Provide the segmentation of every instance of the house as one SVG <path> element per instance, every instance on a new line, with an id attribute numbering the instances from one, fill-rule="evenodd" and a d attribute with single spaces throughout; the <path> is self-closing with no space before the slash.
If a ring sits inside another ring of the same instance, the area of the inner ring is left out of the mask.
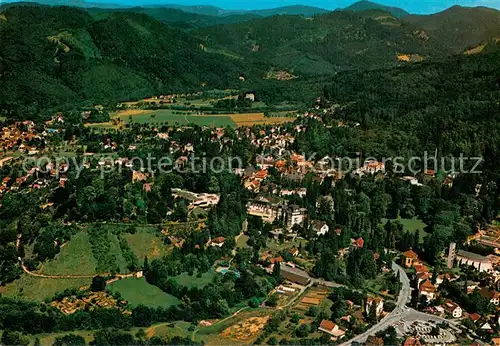
<path id="1" fill-rule="evenodd" d="M 311 226 L 312 230 L 316 233 L 317 236 L 324 235 L 329 232 L 329 227 L 326 222 L 317 220 L 313 220 L 315 221 L 311 221 Z"/>
<path id="2" fill-rule="evenodd" d="M 419 287 L 419 291 L 421 295 L 425 295 L 426 296 L 428 301 L 431 300 L 435 299 L 436 295 L 436 288 L 429 280 L 425 280 Z"/>
<path id="3" fill-rule="evenodd" d="M 411 336 L 413 337 L 408 337 L 406 338 L 404 343 L 403 346 L 422 346 L 422 345 L 420 341 L 418 336 Z"/>
<path id="4" fill-rule="evenodd" d="M 444 310 L 449 314 L 453 316 L 454 318 L 458 318 L 462 317 L 462 310 L 460 306 L 450 300 L 446 300 L 444 304 L 443 305 Z"/>
<path id="5" fill-rule="evenodd" d="M 293 257 L 295 257 L 299 255 L 299 251 L 298 249 L 294 247 L 295 248 L 290 249 L 289 252 Z"/>
<path id="6" fill-rule="evenodd" d="M 334 322 L 327 320 L 322 320 L 318 329 L 319 330 L 321 331 L 329 334 L 336 338 L 344 336 L 345 332 L 345 331 L 339 328 Z"/>
<path id="7" fill-rule="evenodd" d="M 210 245 L 214 247 L 219 247 L 219 248 L 223 246 L 225 241 L 225 238 L 223 237 L 218 237 L 211 240 Z"/>
<path id="8" fill-rule="evenodd" d="M 300 208 L 299 206 L 292 204 L 294 205 L 286 205 L 281 209 L 283 209 L 284 217 L 286 221 L 286 225 L 288 229 L 292 229 L 294 225 L 302 225 L 307 217 L 307 209 L 305 208 Z"/>
<path id="9" fill-rule="evenodd" d="M 281 273 L 282 278 L 284 279 L 304 286 L 310 283 L 310 278 L 308 274 L 304 271 L 297 268 L 292 267 L 286 264 L 281 263 L 280 265 Z"/>
<path id="10" fill-rule="evenodd" d="M 253 93 L 246 93 L 245 95 L 245 99 L 250 100 L 252 102 L 256 101 L 255 100 L 255 94 Z"/>
<path id="11" fill-rule="evenodd" d="M 491 289 L 487 287 L 482 287 L 484 288 L 480 289 L 479 294 L 483 297 L 489 299 L 489 300 L 493 305 L 498 306 L 500 302 L 500 293 L 493 289 Z"/>
<path id="12" fill-rule="evenodd" d="M 369 314 L 373 304 L 375 304 L 376 308 L 376 315 L 377 317 L 380 316 L 383 310 L 384 304 L 383 299 L 379 297 L 372 297 L 368 296 L 367 299 L 365 306 L 365 311 L 367 315 Z"/>
<path id="13" fill-rule="evenodd" d="M 384 344 L 383 339 L 374 335 L 369 335 L 365 343 L 366 346 L 383 346 Z"/>
<path id="14" fill-rule="evenodd" d="M 411 268 L 409 267 L 413 266 L 414 261 L 418 260 L 418 255 L 411 249 L 408 250 L 402 253 L 402 262 L 406 268 Z"/>
<path id="15" fill-rule="evenodd" d="M 351 239 L 351 245 L 355 248 L 360 249 L 358 248 L 363 248 L 364 244 L 364 240 L 363 238 L 360 238 L 356 239 Z"/>
<path id="16" fill-rule="evenodd" d="M 481 315 L 480 315 L 477 313 L 472 313 L 474 314 L 470 314 L 469 317 L 474 323 L 475 323 L 481 319 Z"/>
<path id="17" fill-rule="evenodd" d="M 500 346 L 500 338 L 492 338 L 492 342 L 494 346 Z"/>
<path id="18" fill-rule="evenodd" d="M 456 259 L 459 265 L 463 264 L 472 266 L 481 272 L 493 272 L 493 266 L 490 258 L 481 255 L 466 251 L 460 250 L 456 254 Z"/>
<path id="19" fill-rule="evenodd" d="M 145 181 L 147 180 L 147 175 L 144 173 L 139 171 L 135 171 L 135 169 L 132 174 L 132 182 Z"/>

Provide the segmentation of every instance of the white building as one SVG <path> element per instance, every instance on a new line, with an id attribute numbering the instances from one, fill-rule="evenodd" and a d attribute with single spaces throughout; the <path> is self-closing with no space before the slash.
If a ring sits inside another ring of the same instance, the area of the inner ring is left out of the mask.
<path id="1" fill-rule="evenodd" d="M 365 307 L 365 310 L 367 315 L 369 314 L 373 304 L 375 304 L 376 308 L 376 313 L 377 317 L 380 316 L 383 311 L 384 303 L 382 298 L 378 297 L 370 297 L 370 295 L 367 299 Z"/>
<path id="2" fill-rule="evenodd" d="M 447 300 L 443 305 L 444 310 L 455 318 L 459 318 L 462 317 L 462 312 L 463 314 L 462 308 L 457 304 L 449 300 Z"/>
<path id="3" fill-rule="evenodd" d="M 493 272 L 493 266 L 491 260 L 487 257 L 477 254 L 461 250 L 458 250 L 455 257 L 458 264 L 461 265 L 463 264 L 472 266 L 481 272 Z"/>
<path id="4" fill-rule="evenodd" d="M 317 236 L 325 235 L 329 231 L 329 227 L 326 222 L 322 221 L 315 220 L 311 222 L 311 228 L 315 231 Z"/>

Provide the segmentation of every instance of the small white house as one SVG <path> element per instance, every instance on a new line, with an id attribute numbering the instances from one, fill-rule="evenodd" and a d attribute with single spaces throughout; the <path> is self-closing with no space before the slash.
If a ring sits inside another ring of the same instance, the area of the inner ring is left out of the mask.
<path id="1" fill-rule="evenodd" d="M 449 300 L 447 300 L 444 304 L 443 306 L 444 310 L 455 318 L 459 318 L 462 317 L 462 308 L 457 304 Z"/>
<path id="2" fill-rule="evenodd" d="M 329 226 L 323 221 L 321 221 L 315 220 L 311 222 L 311 226 L 314 231 L 315 231 L 317 236 L 324 235 L 329 232 Z"/>

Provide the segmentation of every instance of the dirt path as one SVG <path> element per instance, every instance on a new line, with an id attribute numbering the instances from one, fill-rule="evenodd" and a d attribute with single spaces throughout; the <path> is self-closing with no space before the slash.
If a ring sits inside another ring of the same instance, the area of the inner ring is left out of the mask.
<path id="1" fill-rule="evenodd" d="M 220 320 L 210 326 L 215 326 L 230 319 L 235 317 L 240 313 L 245 310 L 249 309 L 249 307 L 243 307 L 235 312 L 231 315 L 221 320 Z M 195 339 L 196 334 L 199 329 L 199 327 L 196 327 L 193 332 L 192 337 L 191 335 L 191 340 L 194 341 Z"/>
<path id="2" fill-rule="evenodd" d="M 21 266 L 24 272 L 29 275 L 35 277 L 53 279 L 73 279 L 88 278 L 92 278 L 96 276 L 109 276 L 113 274 L 108 273 L 103 273 L 91 275 L 49 275 L 37 273 L 28 270 L 28 269 L 21 260 Z M 108 283 L 110 283 L 124 278 L 128 278 L 136 276 L 137 274 L 135 271 L 134 273 L 122 274 L 114 274 L 115 278 L 114 279 L 110 279 Z"/>

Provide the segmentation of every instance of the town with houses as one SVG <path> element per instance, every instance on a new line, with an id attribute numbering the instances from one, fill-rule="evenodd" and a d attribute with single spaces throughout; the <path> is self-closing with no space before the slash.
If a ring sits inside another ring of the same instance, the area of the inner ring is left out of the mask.
<path id="1" fill-rule="evenodd" d="M 174 225 L 195 224 L 195 232 L 208 232 L 208 238 L 194 247 L 195 252 L 213 248 L 215 252 L 228 250 L 213 270 L 221 275 L 233 274 L 239 279 L 243 265 L 231 263 L 243 249 L 255 248 L 255 265 L 275 280 L 275 285 L 256 306 L 258 313 L 267 312 L 270 306 L 287 313 L 279 318 L 286 320 L 290 317 L 293 336 L 314 336 L 323 343 L 381 345 L 500 345 L 500 223 L 495 222 L 477 229 L 461 243 L 450 242 L 437 249 L 437 258 L 429 258 L 421 240 L 403 241 L 412 231 L 419 235 L 426 234 L 426 225 L 415 216 L 397 217 L 391 220 L 383 216 L 371 232 L 366 232 L 366 219 L 357 211 L 352 219 L 341 221 L 338 216 L 346 212 L 343 208 L 357 208 L 361 196 L 355 185 L 365 180 L 375 185 L 390 179 L 416 197 L 429 186 L 452 187 L 457 174 L 441 176 L 432 169 L 416 175 L 387 173 L 385 162 L 370 159 L 362 161 L 347 172 L 335 166 L 336 158 L 324 157 L 309 160 L 294 147 L 295 140 L 308 131 L 308 118 L 321 118 L 324 111 L 317 106 L 292 124 L 269 125 L 255 128 L 230 128 L 155 126 L 134 129 L 126 136 L 102 132 L 88 135 L 84 146 L 76 135 L 68 138 L 65 117 L 60 113 L 48 122 L 38 125 L 31 121 L 19 122 L 3 127 L 1 140 L 3 153 L 0 163 L 2 204 L 10 203 L 9 194 L 32 194 L 39 189 L 39 209 L 46 211 L 57 207 L 51 192 L 72 188 L 76 183 L 75 165 L 80 163 L 82 171 L 78 174 L 124 171 L 125 187 L 144 200 L 155 192 L 161 178 L 158 167 L 143 167 L 134 159 L 153 147 L 161 147 L 172 160 L 172 175 L 177 171 L 188 172 L 197 165 L 195 157 L 208 147 L 221 152 L 242 142 L 247 143 L 252 155 L 246 167 L 230 167 L 228 173 L 236 177 L 245 193 L 244 220 L 240 230 L 233 234 L 212 232 L 208 227 L 210 216 L 227 197 L 221 193 L 223 180 L 210 178 L 202 192 L 197 188 L 189 189 L 189 183 L 168 186 L 170 201 L 165 214 L 145 223 L 158 225 L 174 219 Z M 190 241 L 180 232 L 161 225 L 157 234 L 179 251 L 184 251 Z M 72 314 L 98 295 L 91 295 L 75 305 L 70 297 L 51 304 L 66 314 Z M 278 338 L 263 325 L 258 325 L 249 339 L 233 336 L 233 340 L 260 340 L 265 335 Z M 376 232 L 393 232 L 393 228 L 400 232 L 397 244 L 388 240 L 376 245 Z M 71 155 L 61 154 L 62 160 L 57 156 L 61 142 L 79 148 Z M 121 221 L 128 223 L 141 212 L 138 204 L 132 213 Z M 117 298 L 106 296 L 104 300 L 113 306 L 117 304 Z M 169 102 L 175 97 L 165 96 L 151 102 Z M 27 157 L 31 165 L 24 171 L 20 168 Z M 421 223 L 418 229 L 410 229 L 409 222 Z M 131 315 L 123 299 L 120 309 Z M 243 326 L 237 324 L 233 327 L 236 336 Z M 206 136 L 208 142 L 201 142 L 196 133 Z M 201 320 L 200 325 L 209 327 L 213 322 Z M 360 275 L 365 277 L 360 285 L 348 279 L 359 280 Z M 249 320 L 259 318 L 246 311 Z M 99 303 L 99 308 L 107 308 L 108 303 Z M 23 264 L 26 273 L 34 274 Z M 54 159 L 39 160 L 43 156 Z M 476 196 L 482 188 L 478 184 Z M 362 274 L 366 270 L 374 272 Z"/>

